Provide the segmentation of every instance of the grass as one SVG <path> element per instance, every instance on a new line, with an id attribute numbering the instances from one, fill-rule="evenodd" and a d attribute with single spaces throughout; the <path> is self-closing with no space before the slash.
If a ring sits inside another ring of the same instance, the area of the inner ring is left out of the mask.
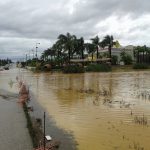
<path id="1" fill-rule="evenodd" d="M 38 127 L 40 126 L 38 126 L 34 123 L 33 122 L 28 111 L 28 109 L 26 103 L 23 104 L 23 109 L 26 117 L 27 123 L 27 127 L 32 140 L 33 147 L 36 148 L 39 144 L 39 142 L 43 134 L 41 129 Z"/>

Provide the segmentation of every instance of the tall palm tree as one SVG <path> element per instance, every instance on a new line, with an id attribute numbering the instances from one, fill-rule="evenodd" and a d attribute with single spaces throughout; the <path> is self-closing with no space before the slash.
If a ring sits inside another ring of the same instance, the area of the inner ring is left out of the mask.
<path id="1" fill-rule="evenodd" d="M 84 49 L 85 51 L 84 38 L 82 36 L 79 40 L 79 44 L 81 51 L 81 58 L 84 59 Z"/>
<path id="2" fill-rule="evenodd" d="M 98 60 L 99 55 L 98 51 L 100 43 L 100 39 L 97 35 L 96 37 L 91 39 L 92 40 L 92 44 L 93 44 L 96 50 L 96 55 Z"/>
<path id="3" fill-rule="evenodd" d="M 42 59 L 45 61 L 47 61 L 49 54 L 48 50 L 49 51 L 47 48 L 46 51 L 45 49 L 41 56 L 41 60 Z"/>
<path id="4" fill-rule="evenodd" d="M 70 33 L 65 34 L 67 35 L 60 34 L 58 37 L 58 41 L 62 44 L 64 51 L 68 51 L 68 57 L 70 63 L 70 59 L 72 54 L 73 47 L 73 44 L 76 38 L 76 36 L 75 35 L 71 35 Z"/>
<path id="5" fill-rule="evenodd" d="M 61 49 L 62 51 L 61 46 L 58 40 L 57 42 L 53 44 L 52 49 L 55 53 L 57 58 L 59 58 L 61 55 Z"/>
<path id="6" fill-rule="evenodd" d="M 92 54 L 92 61 L 93 59 L 93 55 L 95 51 L 95 47 L 94 44 L 90 43 L 85 43 L 85 47 L 88 53 L 88 54 Z"/>
<path id="7" fill-rule="evenodd" d="M 80 39 L 75 39 L 74 44 L 74 53 L 78 54 L 79 56 L 80 54 L 80 58 L 84 59 L 84 52 L 85 48 L 84 39 L 82 36 Z"/>
<path id="8" fill-rule="evenodd" d="M 102 43 L 106 45 L 104 46 L 108 46 L 109 56 L 111 59 L 111 52 L 113 45 L 115 45 L 116 42 L 113 41 L 114 39 L 112 35 L 106 35 L 103 40 Z"/>

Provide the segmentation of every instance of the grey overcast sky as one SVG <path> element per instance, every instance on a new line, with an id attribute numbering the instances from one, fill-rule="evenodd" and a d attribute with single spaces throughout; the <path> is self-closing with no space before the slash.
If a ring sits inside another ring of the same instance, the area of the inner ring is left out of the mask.
<path id="1" fill-rule="evenodd" d="M 79 37 L 83 36 L 87 40 L 97 35 L 102 39 L 106 34 L 111 34 L 123 45 L 150 45 L 150 0 L 0 0 L 0 58 L 5 57 L 22 57 L 27 53 L 31 52 L 31 49 L 35 49 L 35 43 L 38 42 L 42 43 L 38 47 L 38 51 L 42 52 L 45 49 L 51 46 L 57 38 L 60 33 L 65 34 L 69 32 Z"/>

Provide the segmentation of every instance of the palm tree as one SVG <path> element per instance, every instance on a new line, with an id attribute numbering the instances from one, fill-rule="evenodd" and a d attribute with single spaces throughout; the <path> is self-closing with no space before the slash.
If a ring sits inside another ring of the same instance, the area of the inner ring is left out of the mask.
<path id="1" fill-rule="evenodd" d="M 106 35 L 101 43 L 105 44 L 105 46 L 108 46 L 109 56 L 111 59 L 111 52 L 113 45 L 115 45 L 116 42 L 113 41 L 114 39 L 112 35 Z"/>
<path id="2" fill-rule="evenodd" d="M 74 35 L 70 35 L 72 34 L 68 33 L 65 35 L 61 34 L 58 36 L 58 40 L 61 44 L 64 50 L 64 51 L 68 51 L 68 57 L 70 63 L 70 59 L 72 54 L 73 47 L 73 44 L 76 38 L 76 36 Z"/>
<path id="3" fill-rule="evenodd" d="M 44 51 L 41 56 L 41 59 L 45 61 L 48 59 L 48 49 L 44 50 Z"/>
<path id="4" fill-rule="evenodd" d="M 84 59 L 84 52 L 85 48 L 84 39 L 82 36 L 80 39 L 75 39 L 74 44 L 74 53 L 78 54 L 79 56 L 80 54 L 80 58 Z"/>
<path id="5" fill-rule="evenodd" d="M 79 40 L 79 45 L 81 52 L 81 58 L 84 59 L 84 52 L 85 48 L 84 39 L 82 36 Z"/>
<path id="6" fill-rule="evenodd" d="M 92 53 L 92 61 L 93 59 L 93 53 L 95 52 L 95 48 L 94 44 L 90 43 L 85 43 L 85 47 L 89 55 L 90 54 Z"/>
<path id="7" fill-rule="evenodd" d="M 97 60 L 99 56 L 98 51 L 100 43 L 100 40 L 98 36 L 94 37 L 96 38 L 90 39 L 92 40 L 92 44 L 93 44 L 96 50 L 96 54 L 97 58 Z"/>

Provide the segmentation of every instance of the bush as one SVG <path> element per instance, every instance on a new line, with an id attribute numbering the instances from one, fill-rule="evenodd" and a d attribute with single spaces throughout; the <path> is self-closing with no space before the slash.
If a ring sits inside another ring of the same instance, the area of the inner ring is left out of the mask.
<path id="1" fill-rule="evenodd" d="M 131 55 L 128 54 L 124 52 L 123 51 L 120 55 L 121 57 L 121 61 L 123 61 L 125 65 L 129 65 L 132 64 L 132 59 Z"/>
<path id="2" fill-rule="evenodd" d="M 118 56 L 114 55 L 112 55 L 111 60 L 112 65 L 117 65 L 118 61 Z"/>
<path id="3" fill-rule="evenodd" d="M 84 72 L 84 68 L 82 66 L 74 65 L 68 65 L 64 67 L 63 70 L 64 73 L 83 73 Z"/>
<path id="4" fill-rule="evenodd" d="M 137 63 L 133 65 L 133 69 L 148 69 L 150 67 L 146 64 L 141 63 Z"/>
<path id="5" fill-rule="evenodd" d="M 107 72 L 111 71 L 111 67 L 109 65 L 105 64 L 89 64 L 91 65 L 87 66 L 86 71 L 89 72 Z"/>

